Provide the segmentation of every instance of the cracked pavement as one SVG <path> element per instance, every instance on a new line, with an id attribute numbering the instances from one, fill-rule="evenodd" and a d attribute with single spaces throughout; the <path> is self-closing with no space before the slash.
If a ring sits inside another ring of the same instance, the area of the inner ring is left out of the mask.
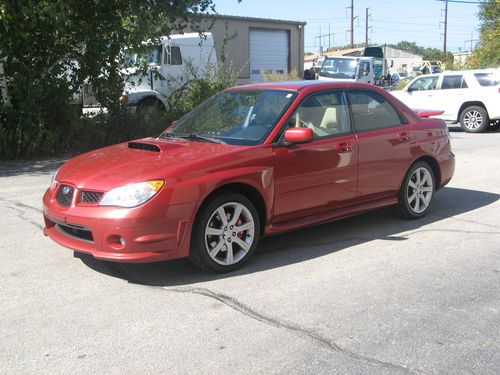
<path id="1" fill-rule="evenodd" d="M 153 264 L 131 265 L 97 261 L 86 255 L 74 256 L 73 252 L 54 243 L 42 235 L 41 198 L 52 173 L 61 162 L 57 160 L 0 164 L 0 278 L 0 374 L 126 373 L 185 374 L 327 374 L 342 373 L 435 374 L 487 374 L 500 373 L 500 173 L 497 161 L 500 133 L 466 134 L 454 127 L 452 145 L 457 157 L 456 175 L 448 187 L 437 193 L 430 214 L 420 221 L 405 221 L 396 217 L 387 209 L 282 235 L 262 239 L 255 257 L 242 270 L 221 276 L 201 272 L 185 260 Z"/>

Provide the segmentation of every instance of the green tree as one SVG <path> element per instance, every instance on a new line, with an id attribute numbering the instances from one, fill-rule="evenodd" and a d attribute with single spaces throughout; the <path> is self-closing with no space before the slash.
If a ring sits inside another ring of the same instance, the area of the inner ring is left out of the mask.
<path id="1" fill-rule="evenodd" d="M 476 68 L 496 67 L 500 66 L 500 0 L 486 0 L 480 4 L 480 10 L 478 15 L 481 21 L 480 32 L 480 40 L 478 48 L 476 48 L 468 62 L 468 66 Z"/>
<path id="2" fill-rule="evenodd" d="M 65 129 L 72 116 L 68 103 L 84 81 L 88 81 L 98 91 L 98 100 L 111 111 L 117 110 L 123 83 L 120 71 L 124 61 L 122 50 L 126 46 L 130 52 L 144 53 L 149 47 L 142 42 L 189 27 L 196 30 L 202 15 L 215 13 L 214 0 L 132 0 L 0 0 L 0 59 L 6 74 L 10 103 L 0 102 L 0 158 L 4 158 L 22 155 L 36 156 L 40 150 L 50 148 L 57 143 L 55 138 L 65 136 Z"/>

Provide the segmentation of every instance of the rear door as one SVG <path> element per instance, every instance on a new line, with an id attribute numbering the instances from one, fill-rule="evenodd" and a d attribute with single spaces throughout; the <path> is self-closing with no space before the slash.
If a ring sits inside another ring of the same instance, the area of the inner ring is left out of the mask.
<path id="1" fill-rule="evenodd" d="M 402 116 L 381 94 L 368 90 L 349 90 L 347 94 L 359 150 L 358 184 L 357 203 L 369 201 L 396 196 L 400 184 L 408 167 L 413 159 L 412 148 L 415 143 L 415 136 L 411 127 Z"/>
<path id="2" fill-rule="evenodd" d="M 274 223 L 291 220 L 310 215 L 349 206 L 356 195 L 358 154 L 358 147 L 356 138 L 351 129 L 345 97 L 342 91 L 327 91 L 312 95 L 304 99 L 287 123 L 287 127 L 308 127 L 313 130 L 314 138 L 312 142 L 301 144 L 284 145 L 274 148 L 275 176 L 275 192 Z"/>
<path id="3" fill-rule="evenodd" d="M 468 88 L 468 85 L 462 74 L 447 74 L 443 76 L 440 86 L 440 89 L 433 98 L 434 102 L 439 109 L 444 110 L 444 113 L 438 117 L 448 120 L 456 121 L 458 117 L 458 112 L 462 104 L 468 100 L 473 89 Z"/>

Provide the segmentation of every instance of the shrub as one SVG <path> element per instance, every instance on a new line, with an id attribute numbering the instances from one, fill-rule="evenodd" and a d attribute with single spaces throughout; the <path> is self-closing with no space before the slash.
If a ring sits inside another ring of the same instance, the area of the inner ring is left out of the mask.
<path id="1" fill-rule="evenodd" d="M 264 73 L 263 75 L 264 81 L 269 82 L 289 81 L 293 81 L 300 80 L 301 78 L 296 70 L 292 70 L 292 71 L 286 74 L 273 73 L 271 74 Z"/>

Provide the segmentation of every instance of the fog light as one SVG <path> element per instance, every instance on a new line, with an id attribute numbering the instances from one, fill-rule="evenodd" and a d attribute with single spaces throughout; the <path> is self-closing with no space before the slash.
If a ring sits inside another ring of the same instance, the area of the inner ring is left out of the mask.
<path id="1" fill-rule="evenodd" d="M 124 249 L 126 244 L 126 240 L 122 237 L 118 235 L 112 235 L 107 238 L 108 245 L 113 249 L 116 250 L 120 250 Z"/>

